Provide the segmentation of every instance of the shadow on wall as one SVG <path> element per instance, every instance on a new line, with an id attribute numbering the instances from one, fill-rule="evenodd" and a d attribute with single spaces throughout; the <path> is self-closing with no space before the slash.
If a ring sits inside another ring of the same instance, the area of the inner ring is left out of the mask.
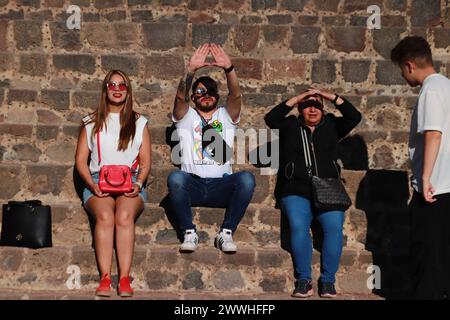
<path id="1" fill-rule="evenodd" d="M 409 258 L 410 218 L 408 210 L 409 189 L 408 182 L 408 175 L 406 171 L 381 170 L 369 170 L 360 184 L 357 194 L 355 207 L 364 211 L 366 215 L 367 224 L 366 249 L 372 253 L 373 265 L 380 267 L 381 283 L 380 288 L 375 288 L 373 292 L 387 299 L 402 299 L 409 298 L 410 287 L 409 264 Z"/>

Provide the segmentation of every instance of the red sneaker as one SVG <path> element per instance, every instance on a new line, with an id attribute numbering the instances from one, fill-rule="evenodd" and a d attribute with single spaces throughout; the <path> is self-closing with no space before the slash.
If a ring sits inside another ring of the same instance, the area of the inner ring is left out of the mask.
<path id="1" fill-rule="evenodd" d="M 133 289 L 131 288 L 130 277 L 124 277 L 120 279 L 118 288 L 118 292 L 119 296 L 124 297 L 132 297 L 133 295 Z"/>
<path id="2" fill-rule="evenodd" d="M 109 276 L 110 275 L 106 275 L 102 278 L 101 278 L 99 286 L 96 290 L 95 294 L 96 296 L 109 297 L 111 296 L 111 280 Z"/>

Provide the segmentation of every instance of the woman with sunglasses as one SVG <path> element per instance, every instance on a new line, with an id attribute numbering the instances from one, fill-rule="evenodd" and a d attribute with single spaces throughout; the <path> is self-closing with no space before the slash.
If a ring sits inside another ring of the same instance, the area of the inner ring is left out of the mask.
<path id="1" fill-rule="evenodd" d="M 310 172 L 323 178 L 337 178 L 340 174 L 337 162 L 337 147 L 339 140 L 346 136 L 361 121 L 361 114 L 349 101 L 335 94 L 322 90 L 310 89 L 305 92 L 281 103 L 270 111 L 265 117 L 266 124 L 272 129 L 280 129 L 280 169 L 278 173 L 276 193 L 277 202 L 288 218 L 291 236 L 290 240 L 295 268 L 296 286 L 292 296 L 306 298 L 313 294 L 311 271 L 312 251 L 312 243 L 310 233 L 310 228 L 313 217 L 318 220 L 322 227 L 324 235 L 321 257 L 322 264 L 319 285 L 319 293 L 321 297 L 332 298 L 336 296 L 335 284 L 335 274 L 338 270 L 343 243 L 343 234 L 344 212 L 339 210 L 331 211 L 322 211 L 315 208 L 311 200 L 312 196 L 310 176 L 306 163 L 302 135 L 306 138 L 305 144 L 310 146 L 311 164 Z M 338 118 L 332 114 L 325 114 L 323 108 L 323 99 L 331 101 L 343 116 Z M 299 117 L 293 115 L 286 117 L 297 106 Z"/>
<path id="2" fill-rule="evenodd" d="M 94 242 L 96 256 L 101 278 L 99 286 L 96 291 L 96 296 L 111 296 L 111 273 L 113 249 L 115 244 L 119 275 L 118 294 L 123 297 L 133 296 L 130 280 L 130 271 L 134 249 L 134 222 L 143 209 L 146 201 L 145 182 L 150 171 L 151 157 L 151 148 L 150 135 L 147 125 L 147 119 L 133 110 L 132 88 L 128 76 L 120 70 L 112 70 L 106 76 L 103 82 L 100 100 L 97 110 L 83 119 L 82 129 L 79 136 L 76 154 L 76 167 L 86 186 L 83 193 L 83 204 L 86 209 L 95 219 Z M 99 173 L 102 165 L 125 165 L 135 169 L 132 173 L 133 188 L 131 192 L 115 195 L 103 192 L 99 188 Z"/>

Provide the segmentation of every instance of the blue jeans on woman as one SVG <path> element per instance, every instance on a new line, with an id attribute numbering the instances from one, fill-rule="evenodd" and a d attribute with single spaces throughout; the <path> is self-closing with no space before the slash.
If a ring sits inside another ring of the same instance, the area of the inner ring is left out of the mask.
<path id="1" fill-rule="evenodd" d="M 321 255 L 322 266 L 320 279 L 322 283 L 335 283 L 335 275 L 338 269 L 343 245 L 343 235 L 344 211 L 321 211 L 314 209 L 308 199 L 297 195 L 291 195 L 281 198 L 281 204 L 282 210 L 287 215 L 290 227 L 292 252 L 294 260 L 296 275 L 297 279 L 305 279 L 312 280 L 311 271 L 311 266 L 313 249 L 310 231 L 311 222 L 314 217 L 318 220 L 322 227 L 324 236 Z"/>
<path id="2" fill-rule="evenodd" d="M 226 208 L 225 216 L 221 229 L 229 229 L 235 231 L 247 208 L 252 198 L 255 186 L 255 179 L 253 174 L 247 171 L 242 171 L 231 174 L 227 174 L 220 178 L 202 178 L 180 170 L 170 172 L 167 180 L 169 192 L 169 198 L 176 218 L 182 231 L 196 228 L 192 221 L 192 212 L 191 207 L 203 207 Z"/>

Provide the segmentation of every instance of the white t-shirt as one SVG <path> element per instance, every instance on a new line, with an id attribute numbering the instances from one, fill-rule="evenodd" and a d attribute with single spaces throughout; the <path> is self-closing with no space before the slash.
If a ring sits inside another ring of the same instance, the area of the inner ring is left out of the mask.
<path id="1" fill-rule="evenodd" d="M 232 174 L 231 159 L 223 164 L 214 161 L 207 153 L 202 150 L 202 121 L 199 115 L 193 107 L 189 107 L 188 111 L 184 117 L 178 121 L 172 115 L 172 119 L 176 126 L 178 135 L 180 140 L 181 155 L 181 170 L 190 173 L 197 175 L 203 178 L 214 178 L 221 177 L 225 174 Z M 220 128 L 218 132 L 231 149 L 233 147 L 236 128 L 239 121 L 233 122 L 225 107 L 221 105 L 213 114 L 211 119 L 208 123 Z"/>
<path id="2" fill-rule="evenodd" d="M 94 125 L 93 121 L 85 126 L 89 150 L 91 151 L 91 158 L 89 167 L 91 174 L 94 173 L 99 172 L 102 165 L 126 165 L 131 167 L 139 153 L 142 142 L 143 131 L 148 121 L 142 114 L 136 121 L 136 131 L 134 139 L 130 141 L 127 149 L 122 151 L 118 151 L 118 146 L 120 134 L 120 113 L 109 113 L 106 122 L 106 127 L 103 128 L 100 133 L 101 161 L 101 165 L 98 164 L 98 152 L 96 135 L 92 136 L 92 132 Z M 83 122 L 85 123 L 89 121 L 90 115 L 83 118 Z"/>
<path id="3" fill-rule="evenodd" d="M 442 135 L 440 147 L 430 180 L 435 190 L 436 195 L 450 192 L 450 97 L 450 79 L 440 74 L 436 73 L 429 76 L 425 79 L 419 94 L 418 100 L 412 116 L 411 127 L 409 141 L 409 155 L 411 163 L 413 178 L 412 182 L 415 190 L 422 193 L 422 177 L 424 158 L 424 131 L 440 131 Z"/>

